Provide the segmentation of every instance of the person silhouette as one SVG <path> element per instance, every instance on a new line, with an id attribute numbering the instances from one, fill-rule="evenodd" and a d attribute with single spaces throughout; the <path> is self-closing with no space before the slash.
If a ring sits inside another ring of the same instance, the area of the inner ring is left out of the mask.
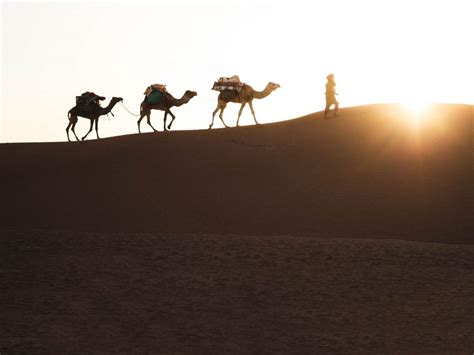
<path id="1" fill-rule="evenodd" d="M 327 79 L 325 96 L 326 98 L 326 105 L 324 114 L 324 118 L 326 119 L 332 105 L 335 105 L 334 110 L 334 115 L 336 115 L 338 108 L 339 103 L 336 99 L 336 95 L 338 95 L 336 92 L 335 88 L 336 84 L 334 78 L 334 74 L 330 74 L 326 77 Z"/>

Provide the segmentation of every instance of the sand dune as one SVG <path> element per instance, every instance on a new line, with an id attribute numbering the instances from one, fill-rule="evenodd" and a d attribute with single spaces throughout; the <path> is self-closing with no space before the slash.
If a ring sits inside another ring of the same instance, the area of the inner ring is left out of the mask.
<path id="1" fill-rule="evenodd" d="M 474 107 L 462 105 L 437 105 L 417 126 L 409 121 L 409 113 L 393 105 L 377 105 L 342 109 L 338 118 L 323 121 L 321 112 L 285 122 L 255 127 L 134 135 L 76 143 L 0 144 L 0 192 L 1 200 L 0 223 L 0 353 L 290 353 L 471 353 L 474 345 L 474 318 L 473 173 Z"/>
<path id="2" fill-rule="evenodd" d="M 407 121 L 408 114 L 396 106 L 375 105 L 341 110 L 339 118 L 323 121 L 320 113 L 281 123 L 221 130 L 185 131 L 124 136 L 81 143 L 15 144 L 0 145 L 2 207 L 0 225 L 12 228 L 38 228 L 83 231 L 225 233 L 263 235 L 312 235 L 331 237 L 396 238 L 421 241 L 472 242 L 473 160 L 473 107 L 460 105 L 438 105 L 418 129 Z"/>

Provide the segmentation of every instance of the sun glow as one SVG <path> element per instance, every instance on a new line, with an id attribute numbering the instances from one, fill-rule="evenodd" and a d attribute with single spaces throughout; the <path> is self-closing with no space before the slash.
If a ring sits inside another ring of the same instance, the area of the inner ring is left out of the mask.
<path id="1" fill-rule="evenodd" d="M 401 108 L 405 111 L 404 117 L 412 124 L 415 126 L 419 126 L 427 115 L 426 115 L 432 106 L 432 103 L 424 101 L 405 101 L 400 104 Z"/>
<path id="2" fill-rule="evenodd" d="M 415 116 L 418 116 L 427 111 L 431 105 L 431 103 L 424 101 L 405 101 L 407 102 L 402 102 L 401 106 Z"/>

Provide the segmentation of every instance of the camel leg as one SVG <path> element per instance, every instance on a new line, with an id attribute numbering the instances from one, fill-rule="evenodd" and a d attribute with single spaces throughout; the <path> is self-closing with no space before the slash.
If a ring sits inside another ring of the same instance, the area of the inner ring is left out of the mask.
<path id="1" fill-rule="evenodd" d="M 252 101 L 249 101 L 249 106 L 251 110 L 253 116 L 256 124 L 259 125 L 258 121 L 256 119 L 255 113 L 253 107 Z"/>
<path id="2" fill-rule="evenodd" d="M 221 107 L 219 116 L 224 126 L 227 128 L 229 127 L 224 121 L 223 117 L 223 113 L 226 106 L 222 106 L 224 107 Z"/>
<path id="3" fill-rule="evenodd" d="M 169 110 L 167 112 L 171 115 L 172 119 L 169 125 L 168 126 L 168 130 L 171 129 L 172 123 L 173 123 L 175 119 L 175 115 Z"/>
<path id="4" fill-rule="evenodd" d="M 226 102 L 222 101 L 218 101 L 218 105 L 216 109 L 213 113 L 213 119 L 210 128 L 211 128 L 214 122 L 214 117 L 218 110 L 219 111 L 220 109 L 219 117 L 226 128 L 228 128 L 223 118 L 223 112 L 227 105 Z"/>
<path id="5" fill-rule="evenodd" d="M 71 128 L 72 131 L 77 140 L 78 142 L 79 140 L 75 132 L 75 127 L 77 123 L 77 116 L 73 115 L 70 112 L 69 115 L 69 123 L 66 129 L 68 140 L 70 143 L 69 129 Z"/>
<path id="6" fill-rule="evenodd" d="M 241 105 L 241 107 L 238 114 L 237 125 L 236 125 L 238 128 L 239 124 L 240 118 L 243 110 L 246 104 L 246 102 L 243 102 Z"/>
<path id="7" fill-rule="evenodd" d="M 98 125 L 99 119 L 96 119 L 95 122 L 95 127 L 97 139 L 101 139 L 100 138 L 98 134 Z"/>
<path id="8" fill-rule="evenodd" d="M 139 133 L 141 133 L 140 126 L 140 124 L 142 120 L 145 116 L 146 115 L 141 114 L 141 115 L 137 122 L 138 128 Z"/>
<path id="9" fill-rule="evenodd" d="M 72 123 L 73 122 L 69 122 L 69 123 L 66 129 L 67 137 L 69 142 L 71 142 L 69 135 L 69 128 L 71 127 Z"/>
<path id="10" fill-rule="evenodd" d="M 213 127 L 215 115 L 219 110 L 220 109 L 219 104 L 214 111 L 212 115 L 212 120 L 210 125 L 209 128 L 210 130 Z"/>
<path id="11" fill-rule="evenodd" d="M 212 115 L 212 121 L 209 127 L 210 130 L 213 127 L 214 121 L 215 116 L 218 111 L 220 111 L 219 117 L 226 128 L 227 127 L 228 127 L 224 121 L 223 116 L 223 112 L 226 107 L 226 103 L 222 101 L 218 100 L 218 104 Z"/>
<path id="12" fill-rule="evenodd" d="M 163 126 L 163 130 L 166 131 L 167 131 L 166 125 L 168 112 L 167 109 L 164 113 Z"/>
<path id="13" fill-rule="evenodd" d="M 149 112 L 147 115 L 147 121 L 148 125 L 152 128 L 154 132 L 158 132 L 157 131 L 152 125 L 150 120 L 150 116 L 151 116 Z"/>
<path id="14" fill-rule="evenodd" d="M 91 120 L 90 128 L 88 132 L 87 132 L 85 136 L 82 137 L 82 141 L 86 140 L 85 139 L 88 135 L 93 129 L 94 120 Z"/>
<path id="15" fill-rule="evenodd" d="M 75 135 L 77 141 L 81 141 L 80 140 L 77 136 L 75 132 L 75 127 L 77 122 L 76 122 L 72 124 L 72 128 L 71 129 L 74 134 L 74 137 Z"/>

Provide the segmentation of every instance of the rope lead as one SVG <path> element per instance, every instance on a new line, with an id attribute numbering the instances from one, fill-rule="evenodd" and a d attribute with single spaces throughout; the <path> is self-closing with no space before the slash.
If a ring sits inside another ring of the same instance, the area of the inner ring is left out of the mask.
<path id="1" fill-rule="evenodd" d="M 121 106 L 130 114 L 137 117 L 140 117 L 140 115 L 135 114 L 130 111 L 125 105 L 123 102 L 120 102 Z"/>

